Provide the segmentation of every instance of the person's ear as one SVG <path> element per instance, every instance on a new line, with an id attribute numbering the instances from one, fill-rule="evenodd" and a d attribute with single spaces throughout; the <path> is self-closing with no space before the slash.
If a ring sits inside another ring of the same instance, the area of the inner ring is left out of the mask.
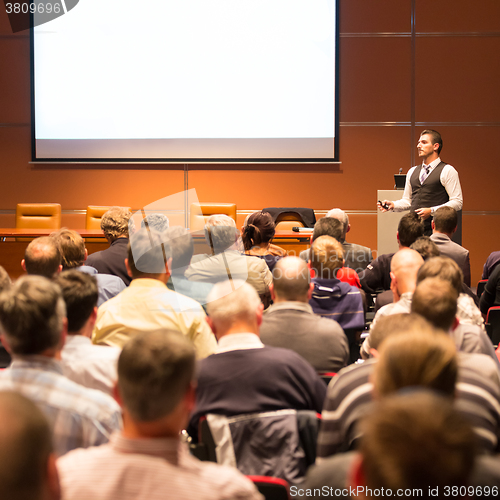
<path id="1" fill-rule="evenodd" d="M 63 269 L 63 268 L 62 264 L 60 264 L 55 274 L 56 275 L 61 273 Z"/>
<path id="2" fill-rule="evenodd" d="M 261 302 L 257 308 L 257 322 L 258 326 L 260 326 L 262 322 L 263 316 L 264 304 L 262 303 Z"/>
<path id="3" fill-rule="evenodd" d="M 216 337 L 216 327 L 212 319 L 208 316 L 206 316 L 205 319 L 210 328 Z"/>
<path id="4" fill-rule="evenodd" d="M 271 284 L 269 287 L 269 289 L 272 301 L 274 302 L 276 301 L 276 297 L 274 288 L 274 284 Z"/>
<path id="5" fill-rule="evenodd" d="M 113 397 L 120 407 L 122 407 L 122 400 L 118 385 L 118 382 L 115 382 L 112 389 L 112 395 Z"/>
<path id="6" fill-rule="evenodd" d="M 433 219 L 431 222 L 431 226 L 432 230 L 435 230 L 435 224 Z"/>
<path id="7" fill-rule="evenodd" d="M 127 273 L 129 276 L 129 277 L 133 278 L 131 267 L 130 267 L 128 258 L 127 258 L 124 260 L 127 271 Z"/>
<path id="8" fill-rule="evenodd" d="M 309 285 L 309 289 L 307 294 L 308 300 L 308 302 L 311 298 L 314 290 L 314 283 L 311 282 Z"/>
<path id="9" fill-rule="evenodd" d="M 67 317 L 63 317 L 63 325 L 60 338 L 59 346 L 59 350 L 62 350 L 66 342 L 66 339 L 68 331 L 68 321 Z"/>
<path id="10" fill-rule="evenodd" d="M 88 251 L 85 247 L 84 257 L 83 261 L 85 262 L 87 260 L 88 256 Z"/>
<path id="11" fill-rule="evenodd" d="M 400 240 L 399 235 L 399 231 L 397 231 L 396 237 L 399 244 Z"/>
<path id="12" fill-rule="evenodd" d="M 171 257 L 167 259 L 166 268 L 166 272 L 169 276 L 170 275 L 173 273 L 171 272 L 172 268 L 172 257 Z"/>
<path id="13" fill-rule="evenodd" d="M 351 227 L 351 226 L 349 222 L 346 232 L 346 234 L 350 231 Z"/>
<path id="14" fill-rule="evenodd" d="M 22 259 L 21 264 L 22 269 L 26 272 L 27 272 L 25 263 L 25 259 Z"/>
<path id="15" fill-rule="evenodd" d="M 56 455 L 53 453 L 51 453 L 48 458 L 47 462 L 46 477 L 46 485 L 48 492 L 48 499 L 53 500 L 60 500 L 62 497 L 59 476 L 56 464 Z"/>
<path id="16" fill-rule="evenodd" d="M 370 350 L 369 351 L 372 358 L 379 358 L 379 356 L 380 356 L 378 351 L 374 348 L 370 348 Z"/>

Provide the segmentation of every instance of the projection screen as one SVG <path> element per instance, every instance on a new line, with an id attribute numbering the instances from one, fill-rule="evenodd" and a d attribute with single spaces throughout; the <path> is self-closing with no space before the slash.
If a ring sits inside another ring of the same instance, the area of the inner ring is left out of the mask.
<path id="1" fill-rule="evenodd" d="M 38 26 L 35 12 L 32 34 L 32 73 L 33 161 L 178 161 L 182 162 L 297 161 L 337 161 L 338 135 L 337 0 L 80 0 L 71 10 L 50 22 Z"/>

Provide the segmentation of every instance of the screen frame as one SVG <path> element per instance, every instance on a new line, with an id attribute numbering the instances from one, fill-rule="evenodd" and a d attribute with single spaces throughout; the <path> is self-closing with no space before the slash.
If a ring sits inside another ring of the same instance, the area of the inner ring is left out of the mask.
<path id="1" fill-rule="evenodd" d="M 339 24 L 340 0 L 335 0 L 335 31 L 334 35 L 335 45 L 334 58 L 335 72 L 334 95 L 334 121 L 333 158 L 187 158 L 76 158 L 46 158 L 48 157 L 38 158 L 36 154 L 35 120 L 35 82 L 34 31 L 34 15 L 30 12 L 30 87 L 31 121 L 31 164 L 93 164 L 97 165 L 102 164 L 197 164 L 205 165 L 216 164 L 222 165 L 227 164 L 242 165 L 257 164 L 339 164 L 339 149 L 340 132 L 339 119 L 340 95 L 339 91 L 340 35 Z"/>

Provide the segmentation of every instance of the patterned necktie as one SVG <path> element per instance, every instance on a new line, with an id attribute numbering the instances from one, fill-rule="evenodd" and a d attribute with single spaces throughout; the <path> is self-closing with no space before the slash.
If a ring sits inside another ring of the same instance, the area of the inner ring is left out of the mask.
<path id="1" fill-rule="evenodd" d="M 423 165 L 421 170 L 420 177 L 420 183 L 423 184 L 423 183 L 429 174 L 430 166 L 431 165 Z"/>

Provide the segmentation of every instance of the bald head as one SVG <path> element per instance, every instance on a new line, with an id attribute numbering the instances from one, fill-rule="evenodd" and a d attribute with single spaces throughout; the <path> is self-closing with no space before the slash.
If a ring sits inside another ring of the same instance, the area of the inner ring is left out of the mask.
<path id="1" fill-rule="evenodd" d="M 0 392 L 0 443 L 0 488 L 3 498 L 11 500 L 26 500 L 59 499 L 59 494 L 57 480 L 57 476 L 50 478 L 50 459 L 52 451 L 51 433 L 45 417 L 35 404 L 20 394 L 12 392 Z"/>
<path id="2" fill-rule="evenodd" d="M 391 279 L 397 286 L 398 291 L 400 295 L 404 293 L 411 292 L 415 290 L 418 271 L 424 262 L 422 256 L 414 250 L 405 248 L 397 252 L 393 257 L 391 263 Z"/>
<path id="3" fill-rule="evenodd" d="M 30 242 L 26 249 L 24 259 L 21 264 L 28 274 L 43 276 L 50 279 L 58 272 L 62 269 L 62 257 L 58 243 L 55 238 L 47 237 L 39 237 Z"/>
<path id="4" fill-rule="evenodd" d="M 273 293 L 275 302 L 292 301 L 308 302 L 309 298 L 310 282 L 310 272 L 304 260 L 297 257 L 287 257 L 278 261 L 273 271 Z"/>

